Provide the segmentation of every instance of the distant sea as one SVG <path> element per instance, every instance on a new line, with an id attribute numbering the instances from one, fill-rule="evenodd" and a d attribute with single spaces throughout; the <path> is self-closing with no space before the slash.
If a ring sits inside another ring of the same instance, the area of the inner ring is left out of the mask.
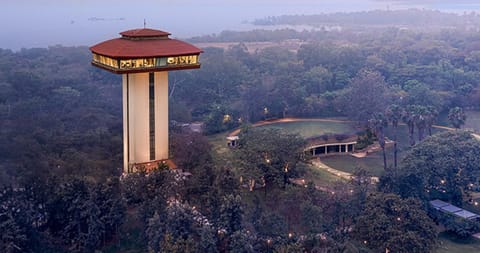
<path id="1" fill-rule="evenodd" d="M 250 0 L 236 1 L 205 1 L 181 0 L 170 2 L 159 0 L 132 1 L 118 0 L 74 0 L 70 1 L 56 0 L 6 0 L 2 5 L 2 15 L 0 15 L 0 48 L 18 50 L 22 48 L 45 47 L 58 45 L 69 46 L 89 46 L 104 40 L 117 37 L 119 32 L 131 29 L 144 27 L 144 19 L 148 27 L 163 30 L 172 33 L 171 37 L 184 38 L 219 33 L 224 30 L 249 30 L 257 28 L 249 23 L 255 19 L 286 14 L 316 14 L 342 11 L 357 11 L 377 9 L 396 9 L 419 6 L 402 5 L 397 1 L 363 0 L 312 1 L 307 0 L 275 1 L 271 0 L 257 1 Z M 430 4 L 433 8 L 448 11 L 462 13 L 466 10 L 480 10 L 480 4 Z"/>

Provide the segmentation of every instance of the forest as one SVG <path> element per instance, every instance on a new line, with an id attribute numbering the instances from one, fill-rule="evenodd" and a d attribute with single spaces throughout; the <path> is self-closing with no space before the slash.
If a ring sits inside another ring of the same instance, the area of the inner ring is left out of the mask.
<path id="1" fill-rule="evenodd" d="M 90 66 L 91 54 L 87 47 L 64 47 L 34 48 L 15 51 L 0 48 L 0 249 L 5 252 L 386 252 L 433 252 L 442 247 L 438 237 L 441 229 L 451 237 L 465 238 L 480 231 L 480 223 L 434 214 L 428 204 L 430 200 L 440 199 L 479 213 L 480 209 L 470 202 L 480 174 L 480 142 L 468 131 L 461 130 L 466 120 L 465 111 L 480 110 L 480 33 L 466 29 L 452 28 L 421 30 L 388 26 L 357 29 L 297 31 L 292 29 L 260 30 L 241 32 L 230 31 L 189 39 L 191 43 L 205 43 L 201 70 L 171 72 L 169 77 L 170 153 L 179 169 L 171 170 L 161 166 L 153 171 L 122 175 L 122 114 L 121 77 Z M 384 162 L 384 172 L 377 183 L 373 183 L 367 168 L 356 168 L 352 180 L 339 180 L 327 187 L 308 181 L 303 185 L 295 184 L 292 179 L 303 176 L 310 159 L 303 154 L 305 140 L 297 135 L 274 130 L 251 128 L 253 122 L 287 117 L 340 117 L 354 121 L 362 132 L 370 132 L 385 152 L 396 152 L 396 147 L 386 148 L 382 142 L 385 128 L 396 129 L 400 123 L 407 126 L 410 147 L 406 155 Z M 241 127 L 239 146 L 224 153 L 217 152 L 210 139 Z M 430 127 L 442 117 L 447 118 L 454 130 L 431 135 Z M 203 122 L 204 133 L 185 132 L 181 123 Z M 255 42 L 269 42 L 267 47 L 255 48 Z M 284 47 L 285 40 L 295 46 Z"/>
<path id="2" fill-rule="evenodd" d="M 313 27 L 344 26 L 359 28 L 360 27 L 403 27 L 416 30 L 427 30 L 449 28 L 458 28 L 463 29 L 476 26 L 480 21 L 480 17 L 474 11 L 470 12 L 465 12 L 461 15 L 449 12 L 443 12 L 435 10 L 423 9 L 416 9 L 395 10 L 374 10 L 359 12 L 347 12 L 327 13 L 312 15 L 293 15 L 271 16 L 265 18 L 253 20 L 252 24 L 259 26 L 286 25 L 308 25 Z"/>

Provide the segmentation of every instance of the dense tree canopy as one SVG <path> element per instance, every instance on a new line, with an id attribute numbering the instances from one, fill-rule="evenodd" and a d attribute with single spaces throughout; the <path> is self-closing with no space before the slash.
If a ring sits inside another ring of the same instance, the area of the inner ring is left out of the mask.
<path id="1" fill-rule="evenodd" d="M 423 199 L 433 199 L 437 198 L 460 205 L 468 193 L 471 184 L 476 184 L 480 173 L 480 141 L 471 136 L 469 132 L 456 131 L 458 132 L 443 132 L 429 137 L 419 144 L 413 147 L 406 157 L 403 159 L 401 168 L 397 171 L 392 172 L 384 177 L 385 181 L 381 182 L 382 186 L 405 197 L 419 197 Z"/>
<path id="2" fill-rule="evenodd" d="M 241 132 L 238 147 L 238 158 L 245 174 L 245 178 L 259 181 L 264 183 L 266 187 L 274 184 L 281 185 L 285 185 L 289 177 L 297 174 L 296 166 L 300 161 L 304 146 L 304 140 L 297 135 L 288 134 L 274 129 L 268 129 L 246 128 Z"/>
<path id="3" fill-rule="evenodd" d="M 424 252 L 429 252 L 434 248 L 436 235 L 435 225 L 422 208 L 420 202 L 413 199 L 405 199 L 393 194 L 377 194 L 368 197 L 366 203 L 365 209 L 358 219 L 354 227 L 354 233 L 356 238 L 377 252 L 384 252 L 388 250 L 390 252 L 415 252 L 419 253 Z"/>

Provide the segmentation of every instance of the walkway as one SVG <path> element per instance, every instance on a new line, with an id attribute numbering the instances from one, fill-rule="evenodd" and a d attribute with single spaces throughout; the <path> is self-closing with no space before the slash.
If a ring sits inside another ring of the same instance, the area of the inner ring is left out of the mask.
<path id="1" fill-rule="evenodd" d="M 313 161 L 312 159 L 312 164 L 316 167 L 320 169 L 324 170 L 340 178 L 347 180 L 351 180 L 352 178 L 352 174 L 347 172 L 342 171 L 332 168 L 320 161 L 320 159 L 314 159 Z M 379 178 L 377 177 L 371 177 L 372 181 L 372 182 L 377 183 L 379 180 Z"/>

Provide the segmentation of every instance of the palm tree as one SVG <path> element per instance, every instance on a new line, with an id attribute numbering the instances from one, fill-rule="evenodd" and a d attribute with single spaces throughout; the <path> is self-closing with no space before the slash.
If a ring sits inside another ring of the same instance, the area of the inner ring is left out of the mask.
<path id="1" fill-rule="evenodd" d="M 426 119 L 427 127 L 429 136 L 433 135 L 432 134 L 432 127 L 435 122 L 438 115 L 439 114 L 437 110 L 434 106 L 427 106 L 428 113 Z"/>
<path id="2" fill-rule="evenodd" d="M 411 105 L 410 105 L 406 107 L 406 108 L 403 112 L 402 116 L 402 120 L 408 127 L 408 131 L 409 135 L 410 145 L 413 146 L 415 145 L 414 133 L 415 121 L 415 114 L 414 107 Z"/>
<path id="3" fill-rule="evenodd" d="M 420 105 L 416 105 L 412 107 L 415 113 L 414 116 L 414 124 L 416 125 L 418 132 L 418 139 L 420 143 L 424 138 L 424 134 L 425 130 L 427 127 L 427 118 L 429 113 L 427 107 Z"/>
<path id="4" fill-rule="evenodd" d="M 398 154 L 397 145 L 397 133 L 399 121 L 401 120 L 403 112 L 403 108 L 396 104 L 392 104 L 387 108 L 386 113 L 387 120 L 392 124 L 393 130 L 394 151 L 394 167 L 396 170 L 397 166 L 397 152 Z"/>
<path id="5" fill-rule="evenodd" d="M 368 121 L 369 125 L 369 126 L 372 131 L 376 136 L 378 140 L 379 144 L 382 149 L 383 156 L 384 170 L 387 170 L 387 162 L 385 148 L 385 141 L 384 128 L 388 126 L 388 122 L 386 118 L 383 113 L 377 113 L 373 115 L 373 117 Z"/>
<path id="6" fill-rule="evenodd" d="M 465 124 L 466 118 L 465 112 L 464 112 L 462 108 L 458 107 L 451 108 L 448 114 L 448 118 L 451 124 L 457 129 L 458 129 L 463 125 Z"/>

